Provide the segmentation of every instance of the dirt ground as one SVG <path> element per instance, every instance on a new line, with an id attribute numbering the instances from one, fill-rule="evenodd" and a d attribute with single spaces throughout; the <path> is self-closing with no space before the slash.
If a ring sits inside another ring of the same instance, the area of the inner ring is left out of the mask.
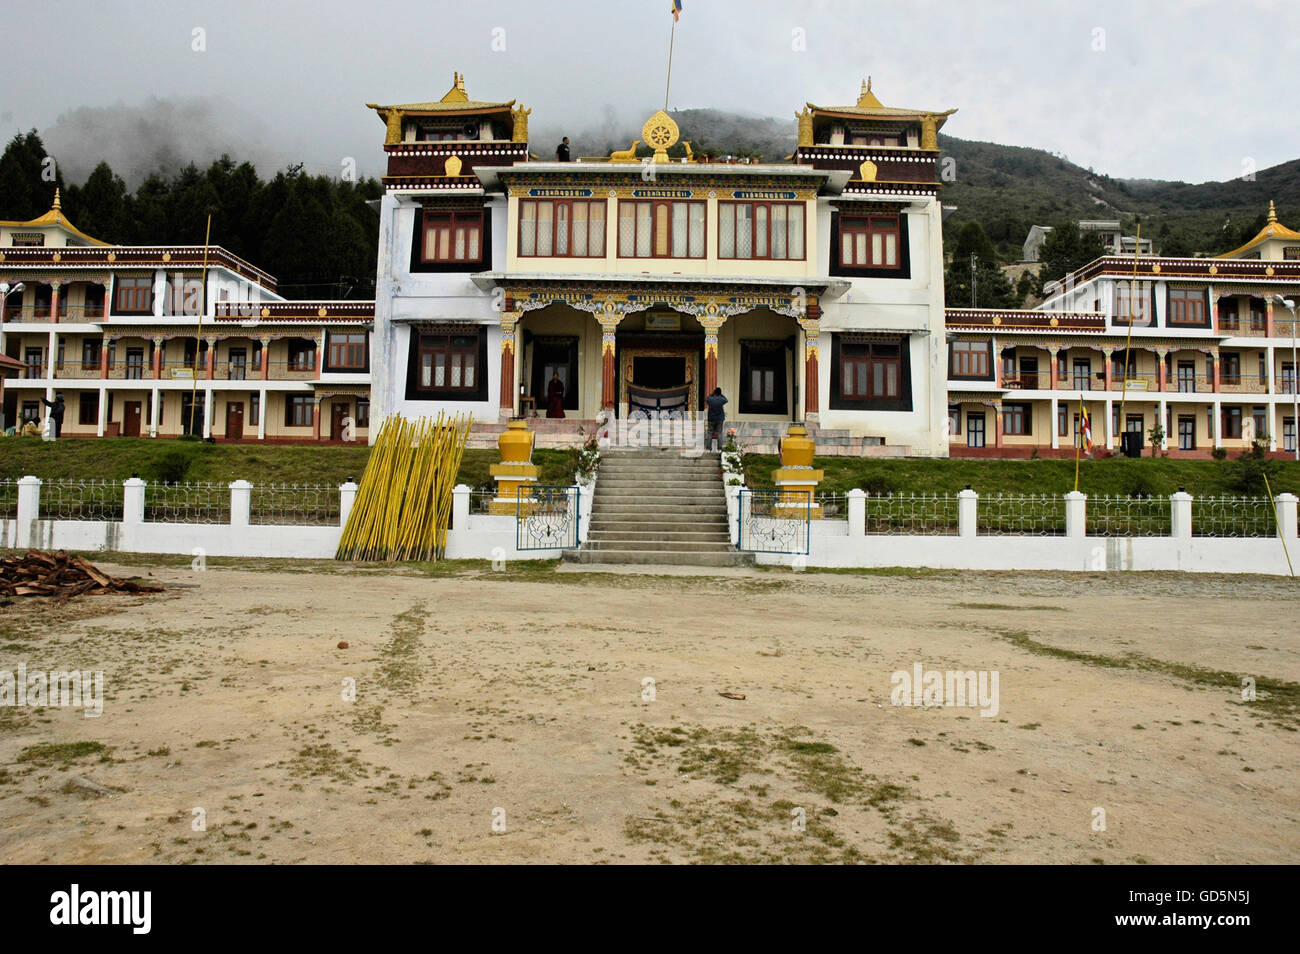
<path id="1" fill-rule="evenodd" d="M 115 863 L 580 862 L 741 862 L 1294 863 L 1299 860 L 1300 586 L 1295 580 L 1139 574 L 831 573 L 749 570 L 650 575 L 550 567 L 357 569 L 330 564 L 214 566 L 196 573 L 181 561 L 101 562 L 116 575 L 151 575 L 172 587 L 160 597 L 90 597 L 62 605 L 20 599 L 0 610 L 0 668 L 104 670 L 105 708 L 98 719 L 70 709 L 0 707 L 0 857 L 9 862 Z M 891 705 L 891 673 L 923 669 L 997 671 L 999 710 Z M 1242 701 L 1242 677 L 1255 679 L 1255 701 Z"/>

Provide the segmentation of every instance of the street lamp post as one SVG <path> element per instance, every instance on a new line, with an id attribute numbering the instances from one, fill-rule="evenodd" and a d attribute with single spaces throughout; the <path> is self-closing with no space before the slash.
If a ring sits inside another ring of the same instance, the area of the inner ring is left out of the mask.
<path id="1" fill-rule="evenodd" d="M 1297 309 L 1295 300 L 1283 298 L 1280 294 L 1274 294 L 1274 301 L 1286 307 L 1291 312 L 1291 323 L 1293 352 L 1292 371 L 1290 385 L 1293 396 L 1293 417 L 1292 422 L 1295 459 L 1300 462 L 1300 365 L 1297 361 Z"/>

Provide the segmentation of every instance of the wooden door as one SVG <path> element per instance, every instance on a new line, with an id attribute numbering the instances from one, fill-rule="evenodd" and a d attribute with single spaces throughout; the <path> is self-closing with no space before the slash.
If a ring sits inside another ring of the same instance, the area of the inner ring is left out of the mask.
<path id="1" fill-rule="evenodd" d="M 142 402 L 138 401 L 126 401 L 124 405 L 124 413 L 122 429 L 122 436 L 131 437 L 139 437 L 141 432 Z"/>
<path id="2" fill-rule="evenodd" d="M 228 440 L 239 440 L 243 438 L 244 422 L 244 406 L 242 402 L 231 402 L 227 401 L 227 409 L 225 435 Z"/>
<path id="3" fill-rule="evenodd" d="M 334 441 L 341 441 L 345 439 L 345 422 L 349 415 L 349 404 L 345 402 L 341 403 L 335 401 L 332 405 L 332 411 L 330 439 Z"/>

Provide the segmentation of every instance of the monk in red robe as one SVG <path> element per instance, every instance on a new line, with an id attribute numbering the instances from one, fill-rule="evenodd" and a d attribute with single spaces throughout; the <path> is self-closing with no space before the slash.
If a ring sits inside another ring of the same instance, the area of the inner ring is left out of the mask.
<path id="1" fill-rule="evenodd" d="M 565 418 L 563 403 L 565 391 L 564 385 L 556 371 L 549 383 L 547 391 L 547 418 Z"/>

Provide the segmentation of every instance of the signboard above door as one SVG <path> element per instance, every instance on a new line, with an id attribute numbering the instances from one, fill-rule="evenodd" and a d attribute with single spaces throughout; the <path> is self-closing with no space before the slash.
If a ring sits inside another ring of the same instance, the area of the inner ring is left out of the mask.
<path id="1" fill-rule="evenodd" d="M 679 332 L 681 328 L 681 314 L 674 312 L 648 312 L 645 317 L 645 330 L 650 331 L 660 331 Z"/>

